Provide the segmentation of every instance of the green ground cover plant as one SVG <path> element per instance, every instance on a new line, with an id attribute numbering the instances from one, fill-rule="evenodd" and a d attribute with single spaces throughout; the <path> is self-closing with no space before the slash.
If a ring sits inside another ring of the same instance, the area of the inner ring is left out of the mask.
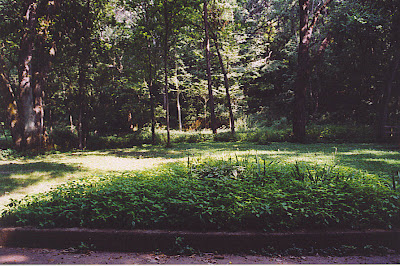
<path id="1" fill-rule="evenodd" d="M 220 130 L 214 136 L 210 130 L 194 131 L 185 131 L 171 130 L 170 136 L 172 144 L 183 143 L 198 143 L 214 141 L 219 142 L 248 142 L 260 144 L 268 144 L 272 142 L 290 142 L 293 138 L 292 127 L 286 122 L 256 128 L 240 129 L 233 135 L 228 129 Z M 371 143 L 375 141 L 374 130 L 371 126 L 363 125 L 338 125 L 330 124 L 322 125 L 312 124 L 307 127 L 307 142 L 312 143 Z M 151 132 L 146 129 L 129 133 L 112 134 L 103 136 L 95 135 L 89 135 L 87 149 L 91 150 L 95 150 L 125 148 L 147 144 L 151 144 Z M 63 151 L 72 150 L 77 148 L 78 138 L 76 134 L 72 133 L 69 128 L 55 128 L 50 135 L 50 139 L 55 149 Z M 161 145 L 165 145 L 167 141 L 167 134 L 165 130 L 157 130 L 154 144 Z"/>
<path id="2" fill-rule="evenodd" d="M 308 164 L 297 162 L 293 164 L 278 162 L 257 156 L 241 158 L 233 157 L 224 160 L 218 159 L 197 160 L 188 158 L 188 162 L 178 162 L 143 171 L 87 177 L 67 183 L 45 193 L 27 196 L 21 200 L 12 201 L 2 214 L 1 221 L 2 225 L 27 225 L 41 227 L 64 227 L 170 229 L 205 230 L 261 230 L 266 231 L 326 228 L 357 229 L 368 228 L 398 228 L 400 224 L 400 193 L 393 190 L 389 180 L 348 167 L 327 165 L 312 167 Z"/>
<path id="3" fill-rule="evenodd" d="M 286 142 L 273 142 L 266 145 L 244 142 L 216 142 L 210 141 L 198 143 L 174 143 L 171 148 L 166 148 L 160 145 L 151 145 L 145 144 L 128 148 L 98 150 L 94 151 L 51 151 L 41 155 L 22 155 L 11 150 L 1 150 L 0 155 L 0 213 L 5 207 L 11 198 L 20 199 L 27 195 L 47 191 L 51 188 L 66 182 L 89 176 L 121 173 L 155 167 L 165 163 L 177 161 L 187 161 L 188 155 L 191 159 L 212 157 L 228 159 L 236 157 L 241 158 L 259 156 L 268 160 L 278 161 L 282 163 L 293 163 L 301 161 L 312 166 L 316 164 L 321 166 L 335 164 L 352 168 L 356 171 L 361 171 L 379 176 L 391 182 L 392 179 L 400 169 L 400 153 L 394 144 L 339 143 L 328 143 L 298 144 Z"/>

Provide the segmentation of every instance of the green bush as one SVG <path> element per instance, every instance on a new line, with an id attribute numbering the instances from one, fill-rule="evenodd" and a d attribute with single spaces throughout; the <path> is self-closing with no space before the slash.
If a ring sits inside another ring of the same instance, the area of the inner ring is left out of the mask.
<path id="1" fill-rule="evenodd" d="M 117 134 L 109 136 L 89 136 L 87 143 L 87 148 L 91 150 L 108 149 L 119 148 L 123 148 L 147 144 L 151 143 L 151 133 L 147 131 L 137 131 L 128 134 L 118 135 Z M 160 144 L 160 135 L 156 134 L 155 142 Z"/>
<path id="2" fill-rule="evenodd" d="M 214 141 L 223 142 L 232 142 L 237 141 L 237 139 L 236 135 L 231 133 L 232 132 L 221 132 L 214 135 Z"/>
<path id="3" fill-rule="evenodd" d="M 45 193 L 29 196 L 19 201 L 12 201 L 1 217 L 1 224 L 6 225 L 48 227 L 66 227 L 168 229 L 207 230 L 263 230 L 267 231 L 326 228 L 357 229 L 368 228 L 398 228 L 400 224 L 400 194 L 392 190 L 386 181 L 376 176 L 358 172 L 351 168 L 327 166 L 323 167 L 311 167 L 305 164 L 282 164 L 270 162 L 258 157 L 254 160 L 233 158 L 228 160 L 208 160 L 204 162 L 176 163 L 163 166 L 157 169 L 132 173 L 90 177 L 68 183 Z"/>
<path id="4" fill-rule="evenodd" d="M 212 140 L 213 137 L 211 133 L 191 132 L 182 132 L 172 131 L 171 134 L 171 142 L 176 143 L 196 143 L 208 141 Z M 166 133 L 164 133 L 165 138 L 164 145 L 166 142 Z"/>
<path id="5" fill-rule="evenodd" d="M 363 125 L 312 125 L 307 128 L 307 135 L 310 140 L 316 142 L 332 141 L 355 142 L 374 142 L 374 131 L 371 126 Z"/>
<path id="6" fill-rule="evenodd" d="M 58 150 L 69 150 L 75 148 L 77 148 L 79 143 L 78 136 L 72 132 L 69 128 L 55 128 L 50 132 L 49 137 L 50 143 L 52 143 L 53 144 L 55 149 Z"/>

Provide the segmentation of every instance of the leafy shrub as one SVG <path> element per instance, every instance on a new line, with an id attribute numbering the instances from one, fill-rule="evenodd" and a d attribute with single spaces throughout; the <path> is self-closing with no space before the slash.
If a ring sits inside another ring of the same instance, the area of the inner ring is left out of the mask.
<path id="1" fill-rule="evenodd" d="M 78 146 L 78 136 L 72 132 L 69 128 L 55 128 L 50 132 L 49 137 L 50 142 L 53 144 L 55 149 L 58 150 L 68 150 L 79 147 Z"/>
<path id="2" fill-rule="evenodd" d="M 214 141 L 225 142 L 232 142 L 237 141 L 236 135 L 231 133 L 232 132 L 221 132 L 214 135 Z"/>
<path id="3" fill-rule="evenodd" d="M 14 157 L 16 155 L 16 151 L 11 149 L 0 149 L 0 159 L 4 160 L 7 159 Z"/>
<path id="4" fill-rule="evenodd" d="M 264 230 L 268 231 L 316 228 L 338 228 L 347 229 L 400 227 L 400 194 L 392 190 L 386 181 L 376 176 L 358 172 L 351 168 L 330 166 L 322 167 L 311 167 L 305 164 L 281 164 L 267 161 L 261 158 L 253 160 L 246 158 L 242 160 L 236 158 L 228 160 L 208 160 L 204 162 L 178 163 L 166 165 L 156 169 L 132 173 L 89 177 L 65 184 L 46 193 L 28 196 L 20 201 L 12 201 L 6 210 L 2 213 L 1 222 L 7 225 L 50 227 L 134 228 L 144 228 L 204 230 Z"/>
<path id="5" fill-rule="evenodd" d="M 307 132 L 308 138 L 312 141 L 340 141 L 363 142 L 374 142 L 374 130 L 371 126 L 363 125 L 312 125 L 307 128 Z"/>
<path id="6" fill-rule="evenodd" d="M 87 148 L 91 150 L 108 149 L 119 148 L 123 148 L 147 144 L 151 143 L 151 133 L 147 131 L 137 131 L 129 134 L 119 135 L 115 134 L 110 136 L 89 136 L 87 144 Z M 160 144 L 160 135 L 156 134 L 155 142 Z"/>
<path id="7" fill-rule="evenodd" d="M 191 132 L 182 132 L 172 131 L 171 138 L 171 142 L 176 143 L 196 143 L 208 141 L 212 140 L 213 137 L 211 133 Z M 165 140 L 166 138 L 166 132 L 165 134 Z M 164 145 L 167 142 L 165 141 Z"/>

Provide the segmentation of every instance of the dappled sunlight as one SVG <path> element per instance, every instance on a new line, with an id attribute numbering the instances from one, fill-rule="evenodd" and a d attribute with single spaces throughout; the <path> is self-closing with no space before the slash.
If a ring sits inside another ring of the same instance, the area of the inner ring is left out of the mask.
<path id="1" fill-rule="evenodd" d="M 0 264 L 21 264 L 28 261 L 29 259 L 27 256 L 18 254 L 10 254 L 6 255 L 0 255 Z"/>
<path id="2" fill-rule="evenodd" d="M 367 155 L 382 156 L 386 156 L 391 155 L 400 156 L 399 152 L 395 151 L 385 151 L 381 150 L 365 149 L 358 149 L 356 150 L 352 150 L 345 152 L 341 152 L 342 155 Z"/>
<path id="3" fill-rule="evenodd" d="M 108 156 L 95 156 L 91 155 L 82 157 L 70 158 L 65 159 L 64 162 L 70 164 L 79 164 L 80 166 L 89 170 L 100 171 L 133 171 L 156 166 L 162 163 L 172 162 L 174 159 L 152 158 L 148 159 L 144 158 L 143 159 L 137 158 L 121 158 L 114 156 L 106 155 Z"/>
<path id="4" fill-rule="evenodd" d="M 258 158 L 266 161 L 287 162 L 291 163 L 301 161 L 309 164 L 328 165 L 339 164 L 382 176 L 390 176 L 400 169 L 400 152 L 391 150 L 387 145 L 365 144 L 313 144 L 273 143 L 266 145 L 259 145 L 252 143 L 228 142 L 204 142 L 202 143 L 175 143 L 172 148 L 168 149 L 164 147 L 148 145 L 123 149 L 113 149 L 98 151 L 77 151 L 61 153 L 55 153 L 29 158 L 14 159 L 0 161 L 0 210 L 12 198 L 18 199 L 28 194 L 43 192 L 48 190 L 65 182 L 87 176 L 115 172 L 125 172 L 141 170 L 158 166 L 162 164 L 177 161 L 185 161 L 194 159 L 219 158 L 228 160 L 237 158 L 241 160 L 248 158 Z"/>

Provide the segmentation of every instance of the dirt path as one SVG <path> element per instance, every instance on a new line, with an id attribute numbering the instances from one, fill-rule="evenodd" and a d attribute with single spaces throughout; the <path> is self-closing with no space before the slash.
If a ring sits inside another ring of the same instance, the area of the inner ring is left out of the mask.
<path id="1" fill-rule="evenodd" d="M 189 256 L 183 255 L 177 255 L 171 256 L 163 254 L 147 253 L 133 253 L 111 252 L 91 251 L 84 253 L 76 253 L 72 250 L 39 249 L 25 248 L 10 248 L 0 247 L 0 264 L 400 264 L 400 254 L 392 254 L 384 256 L 352 256 L 342 257 L 304 256 L 300 257 L 288 256 L 267 257 L 259 255 L 241 255 L 219 254 L 208 253 L 200 255 L 193 255 Z"/>

